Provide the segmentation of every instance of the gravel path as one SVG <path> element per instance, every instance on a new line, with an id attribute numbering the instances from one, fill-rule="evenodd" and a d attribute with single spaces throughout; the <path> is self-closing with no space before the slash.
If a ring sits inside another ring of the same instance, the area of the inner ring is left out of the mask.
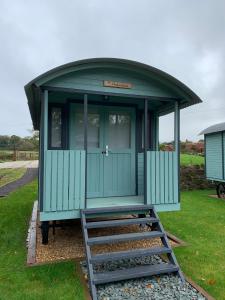
<path id="1" fill-rule="evenodd" d="M 0 169 L 9 168 L 38 168 L 38 160 L 33 160 L 35 161 L 16 161 L 6 162 L 0 163 Z"/>
<path id="2" fill-rule="evenodd" d="M 36 168 L 29 168 L 23 176 L 19 179 L 15 181 L 9 183 L 0 188 L 0 197 L 3 197 L 8 195 L 9 193 L 14 191 L 20 187 L 32 181 L 37 177 L 38 173 L 38 169 Z"/>
<path id="3" fill-rule="evenodd" d="M 205 300 L 207 299 L 203 296 L 187 282 L 183 285 L 178 275 L 167 275 L 155 276 L 131 280 L 128 280 L 114 283 L 110 283 L 103 285 L 99 285 L 97 289 L 98 300 L 145 300 L 149 299 L 156 300 Z M 136 265 L 146 264 L 161 263 L 162 259 L 158 256 L 152 256 L 143 258 L 122 260 L 115 262 L 110 262 L 106 264 L 100 264 L 96 266 L 95 271 L 112 271 L 116 269 L 122 269 L 132 267 Z M 87 274 L 86 262 L 81 262 L 82 268 L 84 273 Z"/>

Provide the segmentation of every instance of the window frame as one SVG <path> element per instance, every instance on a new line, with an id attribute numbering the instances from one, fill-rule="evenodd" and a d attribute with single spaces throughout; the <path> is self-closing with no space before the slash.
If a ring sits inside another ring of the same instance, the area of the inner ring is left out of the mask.
<path id="1" fill-rule="evenodd" d="M 66 150 L 68 147 L 67 128 L 68 120 L 68 109 L 66 104 L 58 103 L 49 103 L 48 112 L 48 149 L 51 150 Z M 52 138 L 52 110 L 55 108 L 60 108 L 61 110 L 62 125 L 61 132 L 61 145 L 60 147 L 56 147 L 52 146 L 51 142 Z"/>

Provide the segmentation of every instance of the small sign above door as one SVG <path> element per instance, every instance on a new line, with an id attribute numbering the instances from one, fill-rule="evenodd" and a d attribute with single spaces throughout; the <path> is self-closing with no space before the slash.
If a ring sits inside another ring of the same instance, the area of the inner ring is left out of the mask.
<path id="1" fill-rule="evenodd" d="M 131 83 L 127 83 L 114 81 L 108 80 L 104 80 L 103 82 L 103 86 L 108 87 L 119 88 L 130 89 L 132 88 L 132 84 Z"/>

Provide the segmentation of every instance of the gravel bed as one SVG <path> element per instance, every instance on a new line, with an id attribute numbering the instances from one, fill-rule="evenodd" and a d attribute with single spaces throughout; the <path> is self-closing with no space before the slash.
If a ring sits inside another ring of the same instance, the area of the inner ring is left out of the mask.
<path id="1" fill-rule="evenodd" d="M 49 241 L 48 245 L 43 245 L 42 243 L 40 223 L 38 221 L 37 228 L 36 263 L 44 263 L 52 261 L 62 260 L 67 259 L 85 259 L 85 252 L 82 229 L 80 222 L 74 222 L 76 221 L 70 223 L 70 226 L 66 226 L 62 228 L 56 226 L 56 233 L 54 236 L 51 228 L 49 231 Z M 132 241 L 110 244 L 98 245 L 92 246 L 92 252 L 93 254 L 109 252 L 114 251 L 124 251 L 130 249 L 143 248 L 147 248 L 161 246 L 161 241 L 159 237 L 154 239 L 143 240 L 137 241 Z M 121 234 L 125 234 L 131 232 L 138 232 L 148 230 L 148 228 L 142 228 L 138 225 L 134 225 L 130 226 L 127 226 L 111 228 L 104 228 L 89 230 L 89 235 L 90 237 L 106 235 Z M 178 244 L 170 240 L 170 244 L 172 247 Z"/>
<path id="2" fill-rule="evenodd" d="M 177 275 L 169 274 L 171 275 L 167 275 L 155 276 L 124 281 L 113 283 L 104 284 L 97 287 L 98 300 L 145 300 L 149 299 L 156 300 L 205 300 L 207 299 L 203 296 L 194 288 L 187 282 L 183 285 L 180 279 Z M 122 269 L 132 267 L 139 265 L 149 264 L 149 265 L 163 262 L 159 256 L 150 256 L 152 257 L 147 257 L 135 259 L 130 259 L 110 262 L 96 265 L 95 270 L 96 272 L 101 271 L 112 271 L 116 269 Z M 82 269 L 86 277 L 87 275 L 87 271 L 86 262 L 81 262 Z"/>

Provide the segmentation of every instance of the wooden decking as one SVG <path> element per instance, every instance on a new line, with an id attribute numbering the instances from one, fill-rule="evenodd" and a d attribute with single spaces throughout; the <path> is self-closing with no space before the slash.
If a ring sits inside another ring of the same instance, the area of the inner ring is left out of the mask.
<path id="1" fill-rule="evenodd" d="M 144 196 L 142 195 L 138 195 L 140 196 L 131 196 L 115 197 L 97 198 L 91 198 L 87 199 L 87 208 L 109 207 L 117 206 L 136 205 L 143 205 L 144 203 Z"/>

